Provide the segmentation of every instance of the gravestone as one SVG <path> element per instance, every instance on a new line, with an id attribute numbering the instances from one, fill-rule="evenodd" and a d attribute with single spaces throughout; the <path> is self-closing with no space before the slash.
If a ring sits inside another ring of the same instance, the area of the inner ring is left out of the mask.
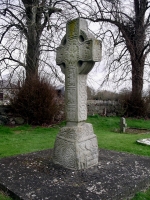
<path id="1" fill-rule="evenodd" d="M 138 143 L 150 146 L 150 138 L 144 138 L 146 139 L 141 139 L 137 140 Z"/>
<path id="2" fill-rule="evenodd" d="M 53 160 L 54 164 L 58 164 L 70 169 L 85 169 L 98 164 L 98 150 L 97 139 L 93 131 L 92 124 L 84 122 L 87 118 L 87 90 L 86 86 L 87 76 L 88 72 L 92 69 L 95 63 L 96 62 L 101 60 L 101 42 L 95 39 L 92 34 L 88 30 L 87 21 L 81 18 L 76 19 L 68 22 L 66 28 L 66 34 L 62 40 L 61 45 L 57 48 L 56 59 L 56 63 L 60 66 L 62 71 L 65 75 L 65 101 L 66 119 L 67 123 L 65 127 L 62 128 L 57 136 L 54 147 Z"/>
<path id="3" fill-rule="evenodd" d="M 126 131 L 127 126 L 126 119 L 123 117 L 121 117 L 120 122 L 120 132 L 121 132 L 125 133 Z"/>

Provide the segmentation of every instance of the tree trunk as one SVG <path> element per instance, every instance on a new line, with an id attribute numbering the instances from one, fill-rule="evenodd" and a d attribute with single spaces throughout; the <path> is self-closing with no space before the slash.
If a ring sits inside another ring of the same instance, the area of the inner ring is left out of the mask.
<path id="1" fill-rule="evenodd" d="M 140 62 L 137 60 L 133 60 L 132 63 L 132 92 L 131 99 L 134 100 L 138 100 L 136 99 L 141 100 L 142 98 L 143 82 L 144 65 L 144 62 L 142 62 L 144 61 Z"/>
<path id="2" fill-rule="evenodd" d="M 37 37 L 37 34 L 34 28 L 32 28 L 29 30 L 27 42 L 27 46 L 26 63 L 26 79 L 29 79 L 33 77 L 33 76 L 38 77 L 39 60 L 40 50 L 40 39 L 41 38 Z"/>
<path id="3" fill-rule="evenodd" d="M 143 82 L 144 64 L 144 59 L 141 59 L 141 61 L 138 61 L 138 59 L 134 60 L 130 62 L 132 62 L 132 89 L 131 96 L 129 101 L 128 112 L 129 116 L 137 117 L 140 116 L 140 117 L 143 116 L 144 118 L 146 110 L 144 102 L 142 96 L 143 86 Z"/>
<path id="4" fill-rule="evenodd" d="M 42 30 L 41 22 L 42 16 L 41 7 L 39 7 L 39 0 L 33 1 L 30 0 L 26 2 L 25 0 L 23 0 L 23 1 L 25 8 L 26 16 L 27 34 L 27 44 L 26 63 L 26 67 L 25 65 L 26 73 L 26 80 L 27 80 L 34 77 L 38 77 L 39 60 L 40 52 L 40 39 Z"/>
<path id="5" fill-rule="evenodd" d="M 145 64 L 144 47 L 145 35 L 144 18 L 146 5 L 146 1 L 144 0 L 134 0 L 135 12 L 135 21 L 130 24 L 130 26 L 128 25 L 126 30 L 127 30 L 125 34 L 127 47 L 130 53 L 131 58 L 132 72 L 132 89 L 131 96 L 129 104 L 129 109 L 128 113 L 130 113 L 130 116 L 144 116 L 145 114 L 145 108 L 143 98 L 142 99 L 143 84 L 144 64 Z"/>

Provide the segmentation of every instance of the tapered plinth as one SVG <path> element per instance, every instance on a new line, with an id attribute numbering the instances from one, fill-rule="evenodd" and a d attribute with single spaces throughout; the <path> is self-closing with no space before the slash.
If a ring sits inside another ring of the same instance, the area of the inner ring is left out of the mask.
<path id="1" fill-rule="evenodd" d="M 82 125 L 70 127 L 63 127 L 58 134 L 55 142 L 53 158 L 53 162 L 56 164 L 62 165 L 64 167 L 71 169 L 79 170 L 80 169 L 85 169 L 93 166 L 98 164 L 98 147 L 96 135 L 93 132 L 93 128 L 91 124 L 87 123 L 83 123 Z"/>

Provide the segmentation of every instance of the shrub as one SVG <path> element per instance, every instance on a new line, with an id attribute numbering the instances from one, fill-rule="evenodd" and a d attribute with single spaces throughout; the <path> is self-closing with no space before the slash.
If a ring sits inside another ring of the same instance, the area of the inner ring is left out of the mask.
<path id="1" fill-rule="evenodd" d="M 150 99 L 143 99 L 145 98 L 139 99 L 137 98 L 135 102 L 135 100 L 133 101 L 131 97 L 131 91 L 129 90 L 122 90 L 122 91 L 119 96 L 119 101 L 122 107 L 124 115 L 128 117 L 148 117 L 148 106 L 150 101 L 148 100 Z"/>
<path id="2" fill-rule="evenodd" d="M 44 79 L 33 78 L 33 79 L 27 81 L 17 90 L 15 90 L 14 97 L 10 100 L 13 113 L 17 114 L 25 119 L 26 123 L 31 124 L 38 125 L 47 124 L 51 124 L 56 122 L 56 118 L 58 120 L 62 117 L 61 113 L 62 111 L 62 105 L 63 105 L 61 100 L 58 96 L 53 86 L 51 85 Z M 59 119 L 58 118 L 59 115 Z"/>

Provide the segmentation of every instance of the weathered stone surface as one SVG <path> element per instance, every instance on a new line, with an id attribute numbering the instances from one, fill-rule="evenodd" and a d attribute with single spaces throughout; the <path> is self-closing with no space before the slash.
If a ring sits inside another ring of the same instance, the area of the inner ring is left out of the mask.
<path id="1" fill-rule="evenodd" d="M 79 18 L 68 22 L 66 28 L 66 34 L 62 40 L 61 45 L 57 49 L 56 59 L 56 63 L 60 66 L 62 71 L 65 75 L 65 103 L 66 113 L 67 127 L 62 128 L 56 139 L 54 150 L 53 161 L 55 164 L 59 164 L 67 168 L 74 169 L 84 169 L 98 164 L 98 148 L 96 136 L 94 135 L 92 125 L 83 122 L 87 119 L 87 84 L 86 86 L 87 76 L 88 72 L 93 68 L 95 62 L 101 60 L 101 42 L 97 40 L 88 32 L 88 28 L 86 20 Z"/>
<path id="2" fill-rule="evenodd" d="M 25 120 L 21 117 L 16 116 L 15 114 L 11 113 L 11 109 L 10 105 L 1 105 L 0 108 L 0 124 L 3 125 L 19 125 L 24 124 Z"/>
<path id="3" fill-rule="evenodd" d="M 14 120 L 16 123 L 16 124 L 20 125 L 24 124 L 25 120 L 21 117 L 15 117 Z"/>
<path id="4" fill-rule="evenodd" d="M 126 121 L 127 120 L 123 117 L 121 117 L 120 122 L 120 132 L 121 132 L 125 133 L 126 131 L 127 126 Z"/>
<path id="5" fill-rule="evenodd" d="M 1 124 L 7 124 L 8 122 L 8 117 L 4 115 L 0 115 L 0 118 Z"/>
<path id="6" fill-rule="evenodd" d="M 93 165 L 98 164 L 98 150 L 97 139 L 94 133 L 93 134 L 93 129 L 92 125 L 88 123 L 84 123 L 83 125 L 71 127 L 63 127 L 58 135 L 56 140 L 55 145 L 53 160 L 54 160 L 56 164 L 59 164 L 67 168 L 74 169 L 84 169 L 93 166 Z"/>
<path id="7" fill-rule="evenodd" d="M 119 112 L 120 108 L 120 103 L 119 105 L 118 101 L 101 100 L 87 100 L 87 107 L 88 115 L 94 115 L 96 114 L 104 116 L 116 116 L 118 114 L 122 114 L 122 112 Z"/>
<path id="8" fill-rule="evenodd" d="M 87 116 L 87 84 L 86 84 L 88 72 L 93 68 L 95 62 L 101 60 L 101 43 L 99 40 L 93 39 L 93 37 L 88 31 L 87 22 L 83 19 L 79 18 L 74 20 L 67 23 L 66 34 L 63 39 L 61 45 L 57 49 L 56 62 L 61 68 L 63 73 L 65 73 L 65 94 L 66 114 L 67 122 L 78 122 L 86 120 Z"/>
<path id="9" fill-rule="evenodd" d="M 150 138 L 147 138 L 143 139 L 137 140 L 138 143 L 146 145 L 150 145 Z"/>

